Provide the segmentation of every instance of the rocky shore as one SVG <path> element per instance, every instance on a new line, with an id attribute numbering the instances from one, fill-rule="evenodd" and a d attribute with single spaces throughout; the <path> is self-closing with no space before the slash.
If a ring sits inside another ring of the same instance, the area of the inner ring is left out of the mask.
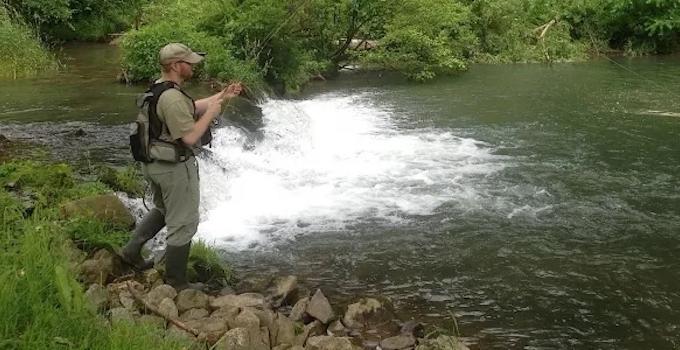
<path id="1" fill-rule="evenodd" d="M 191 340 L 195 349 L 236 350 L 341 350 L 374 349 L 390 350 L 409 349 L 423 350 L 430 349 L 464 350 L 468 348 L 453 336 L 426 337 L 423 324 L 413 321 L 403 322 L 397 319 L 389 301 L 379 297 L 361 298 L 341 309 L 333 306 L 320 289 L 311 292 L 299 286 L 296 276 L 273 277 L 263 290 L 256 290 L 257 283 L 241 282 L 233 288 L 227 287 L 216 293 L 210 293 L 189 289 L 178 292 L 172 287 L 164 283 L 160 272 L 152 268 L 142 273 L 119 276 L 125 269 L 115 254 L 105 250 L 98 250 L 93 257 L 80 263 L 81 279 L 89 286 L 85 295 L 90 302 L 110 324 L 125 322 L 150 325 L 166 337 L 177 337 Z"/>

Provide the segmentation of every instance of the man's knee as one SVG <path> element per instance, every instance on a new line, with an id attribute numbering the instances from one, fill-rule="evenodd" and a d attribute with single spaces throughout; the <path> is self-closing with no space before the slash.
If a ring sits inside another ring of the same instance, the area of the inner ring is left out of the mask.
<path id="1" fill-rule="evenodd" d="M 182 246 L 189 243 L 197 232 L 198 221 L 184 225 L 172 226 L 168 226 L 168 235 L 166 240 L 168 245 L 177 246 Z"/>

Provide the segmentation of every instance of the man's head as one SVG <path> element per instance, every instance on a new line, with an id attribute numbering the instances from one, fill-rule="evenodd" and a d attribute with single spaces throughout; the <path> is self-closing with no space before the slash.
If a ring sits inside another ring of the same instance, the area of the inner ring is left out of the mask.
<path id="1" fill-rule="evenodd" d="M 163 70 L 163 73 L 172 74 L 176 74 L 181 80 L 185 81 L 189 79 L 193 76 L 193 65 L 200 63 L 203 59 L 205 54 L 193 52 L 192 50 L 185 45 L 180 43 L 170 43 L 162 48 L 159 53 L 159 60 Z"/>

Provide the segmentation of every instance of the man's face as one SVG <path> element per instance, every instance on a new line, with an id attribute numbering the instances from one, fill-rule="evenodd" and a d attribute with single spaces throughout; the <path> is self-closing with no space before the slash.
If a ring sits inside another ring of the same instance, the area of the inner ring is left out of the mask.
<path id="1" fill-rule="evenodd" d="M 174 64 L 176 70 L 182 79 L 186 81 L 193 77 L 193 65 L 187 62 L 183 61 L 178 61 Z"/>

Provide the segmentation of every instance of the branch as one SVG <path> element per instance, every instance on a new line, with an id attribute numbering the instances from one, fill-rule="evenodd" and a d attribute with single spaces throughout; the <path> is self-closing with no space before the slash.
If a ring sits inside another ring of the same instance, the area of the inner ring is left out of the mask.
<path id="1" fill-rule="evenodd" d="M 162 313 L 155 307 L 150 304 L 144 300 L 137 290 L 134 289 L 130 281 L 127 281 L 127 286 L 134 299 L 143 304 L 145 308 L 162 317 L 179 328 L 190 333 L 196 337 L 199 337 L 200 333 L 199 331 L 193 328 L 174 318 L 169 316 Z"/>

